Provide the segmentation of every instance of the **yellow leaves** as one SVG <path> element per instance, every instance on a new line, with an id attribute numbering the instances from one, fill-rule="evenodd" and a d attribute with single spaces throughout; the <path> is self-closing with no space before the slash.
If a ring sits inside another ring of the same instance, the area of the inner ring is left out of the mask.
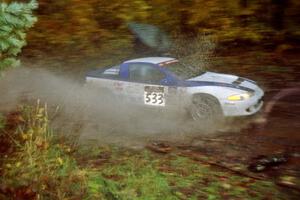
<path id="1" fill-rule="evenodd" d="M 32 129 L 30 129 L 26 132 L 21 132 L 21 139 L 25 141 L 30 140 L 32 139 L 33 133 L 34 133 Z"/>
<path id="2" fill-rule="evenodd" d="M 231 185 L 227 183 L 223 183 L 221 186 L 225 189 L 231 189 L 232 186 Z"/>
<path id="3" fill-rule="evenodd" d="M 228 29 L 232 28 L 232 26 L 234 22 L 235 21 L 231 18 L 227 17 L 223 17 L 223 18 L 219 20 L 219 21 L 221 25 L 222 29 Z"/>
<path id="4" fill-rule="evenodd" d="M 73 171 L 74 172 L 70 174 L 70 180 L 75 181 L 81 181 L 79 182 L 85 181 L 88 175 L 86 170 L 78 170 L 80 169 Z"/>
<path id="5" fill-rule="evenodd" d="M 282 176 L 281 178 L 280 176 L 280 181 L 279 182 L 286 185 L 296 185 L 296 177 L 292 176 Z"/>
<path id="6" fill-rule="evenodd" d="M 62 144 L 57 144 L 57 147 L 62 150 L 66 153 L 71 153 L 72 152 L 72 148 L 68 145 L 61 143 Z"/>
<path id="7" fill-rule="evenodd" d="M 66 152 L 69 153 L 71 152 L 71 148 L 69 146 L 67 149 L 66 147 Z"/>
<path id="8" fill-rule="evenodd" d="M 114 13 L 115 11 L 115 15 L 120 21 L 121 19 L 122 24 L 125 24 L 125 26 L 127 22 L 134 21 L 142 21 L 147 19 L 150 15 L 151 14 L 147 11 L 152 7 L 148 5 L 148 3 L 143 0 L 138 0 L 132 1 L 122 0 L 121 5 L 115 8 Z"/>
<path id="9" fill-rule="evenodd" d="M 24 118 L 22 118 L 24 117 L 20 115 L 18 118 L 19 121 L 21 122 L 25 122 Z"/>
<path id="10" fill-rule="evenodd" d="M 21 137 L 23 140 L 27 140 L 29 138 L 28 135 L 28 134 L 23 133 L 22 132 Z"/>
<path id="11" fill-rule="evenodd" d="M 45 108 L 41 107 L 43 108 L 38 108 L 36 116 L 36 118 L 43 118 L 45 114 Z"/>
<path id="12" fill-rule="evenodd" d="M 18 161 L 17 162 L 12 164 L 10 163 L 5 164 L 5 166 L 6 168 L 11 170 L 11 169 L 15 170 L 13 169 L 21 167 L 22 163 L 23 162 Z"/>
<path id="13" fill-rule="evenodd" d="M 208 19 L 212 14 L 212 10 L 216 8 L 214 5 L 215 2 L 211 1 L 200 0 L 195 3 L 194 2 L 193 9 L 188 10 L 190 9 L 185 10 L 189 13 L 190 17 L 190 20 L 189 18 L 188 23 L 192 25 L 193 24 L 197 24 L 203 22 L 203 21 Z M 199 8 L 197 9 L 194 8 Z"/>
<path id="14" fill-rule="evenodd" d="M 16 168 L 20 167 L 22 163 L 21 162 L 17 162 L 16 164 Z"/>
<path id="15" fill-rule="evenodd" d="M 59 158 L 58 156 L 57 161 L 59 165 L 63 165 L 63 163 L 64 163 L 62 158 L 60 156 Z"/>
<path id="16" fill-rule="evenodd" d="M 48 141 L 43 138 L 39 136 L 40 137 L 36 137 L 35 142 L 34 142 L 38 148 L 45 149 L 43 150 L 48 149 L 49 145 Z"/>
<path id="17" fill-rule="evenodd" d="M 11 164 L 7 164 L 5 165 L 7 169 L 8 167 L 9 169 L 13 166 Z"/>
<path id="18" fill-rule="evenodd" d="M 42 184 L 41 188 L 42 190 L 46 190 L 47 186 L 44 184 Z"/>

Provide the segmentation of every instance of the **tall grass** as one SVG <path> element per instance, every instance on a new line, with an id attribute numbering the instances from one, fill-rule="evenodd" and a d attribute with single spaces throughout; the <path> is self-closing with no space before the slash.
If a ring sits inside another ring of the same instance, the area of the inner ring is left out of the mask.
<path id="1" fill-rule="evenodd" d="M 36 107 L 24 107 L 21 112 L 19 118 L 22 118 L 23 123 L 18 124 L 15 130 L 10 130 L 10 132 L 2 132 L 2 137 L 5 133 L 10 139 L 10 147 L 14 151 L 8 151 L 2 160 L 1 165 L 1 175 L 0 180 L 1 184 L 0 191 L 6 197 L 21 199 L 62 199 L 70 197 L 80 199 L 85 193 L 86 176 L 85 171 L 78 168 L 74 159 L 69 155 L 70 149 L 67 145 L 58 143 L 50 129 L 49 125 L 46 105 L 42 107 L 38 101 Z"/>

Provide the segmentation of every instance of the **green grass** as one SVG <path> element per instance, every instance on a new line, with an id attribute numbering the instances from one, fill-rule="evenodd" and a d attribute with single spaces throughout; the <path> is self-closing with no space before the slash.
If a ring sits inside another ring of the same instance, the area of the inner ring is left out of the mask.
<path id="1" fill-rule="evenodd" d="M 214 168 L 207 164 L 173 153 L 162 155 L 145 150 L 136 151 L 120 147 L 104 145 L 98 147 L 96 144 L 76 147 L 68 145 L 66 140 L 53 135 L 49 126 L 46 108 L 38 105 L 34 108 L 26 106 L 22 111 L 18 126 L 9 132 L 11 140 L 9 146 L 13 151 L 7 151 L 5 155 L 1 155 L 0 170 L 0 198 L 11 198 L 28 199 L 32 198 L 49 199 L 84 199 L 88 200 L 97 199 L 120 200 L 149 200 L 164 199 L 168 200 L 197 199 L 287 199 L 286 194 L 281 192 L 273 182 L 257 180 L 233 174 L 229 172 Z M 2 120 L 2 129 L 7 129 Z"/>
<path id="2" fill-rule="evenodd" d="M 111 156 L 107 161 L 97 167 L 93 167 L 94 171 L 90 171 L 88 181 L 90 197 L 86 199 L 92 199 L 95 197 L 101 197 L 105 199 L 199 199 L 261 199 L 268 197 L 275 199 L 283 199 L 287 197 L 280 192 L 273 182 L 265 181 L 259 181 L 215 169 L 208 165 L 202 164 L 185 157 L 174 154 L 163 156 L 159 156 L 145 150 L 140 152 L 121 149 L 115 149 L 110 152 Z"/>
<path id="3" fill-rule="evenodd" d="M 115 152 L 112 158 L 113 163 L 107 163 L 99 167 L 99 171 L 93 172 L 90 173 L 89 186 L 90 193 L 94 196 L 103 196 L 107 199 L 147 199 L 151 200 L 158 199 L 179 199 L 174 194 L 172 187 L 169 184 L 164 174 L 155 168 L 155 162 L 149 156 L 147 152 L 144 152 L 140 154 L 127 154 L 121 151 L 119 152 Z M 118 154 L 121 155 L 119 158 Z"/>

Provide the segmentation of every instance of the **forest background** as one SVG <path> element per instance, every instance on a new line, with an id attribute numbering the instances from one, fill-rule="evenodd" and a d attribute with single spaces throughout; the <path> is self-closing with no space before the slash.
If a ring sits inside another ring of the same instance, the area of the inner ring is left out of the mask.
<path id="1" fill-rule="evenodd" d="M 190 38 L 200 35 L 205 35 L 217 44 L 216 51 L 226 52 L 233 49 L 261 49 L 279 52 L 298 49 L 300 42 L 300 2 L 296 0 L 208 0 L 137 0 L 133 1 L 127 0 L 112 0 L 108 1 L 98 0 L 38 0 L 39 6 L 35 13 L 38 19 L 34 27 L 28 31 L 27 44 L 22 55 L 31 57 L 47 55 L 61 56 L 72 59 L 78 57 L 97 57 L 120 52 L 124 58 L 129 56 L 132 52 L 137 50 L 135 44 L 136 38 L 127 25 L 131 22 L 144 23 L 154 25 L 165 31 L 171 38 L 181 35 Z M 13 2 L 10 0 L 5 0 L 5 2 Z"/>

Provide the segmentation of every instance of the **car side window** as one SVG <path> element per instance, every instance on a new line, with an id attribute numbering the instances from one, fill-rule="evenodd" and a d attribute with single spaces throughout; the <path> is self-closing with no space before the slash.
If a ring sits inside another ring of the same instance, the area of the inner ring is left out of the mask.
<path id="1" fill-rule="evenodd" d="M 161 71 L 150 64 L 138 63 L 131 63 L 133 64 L 129 64 L 129 80 L 134 82 L 149 83 L 155 84 L 159 84 L 160 82 L 165 76 Z"/>

